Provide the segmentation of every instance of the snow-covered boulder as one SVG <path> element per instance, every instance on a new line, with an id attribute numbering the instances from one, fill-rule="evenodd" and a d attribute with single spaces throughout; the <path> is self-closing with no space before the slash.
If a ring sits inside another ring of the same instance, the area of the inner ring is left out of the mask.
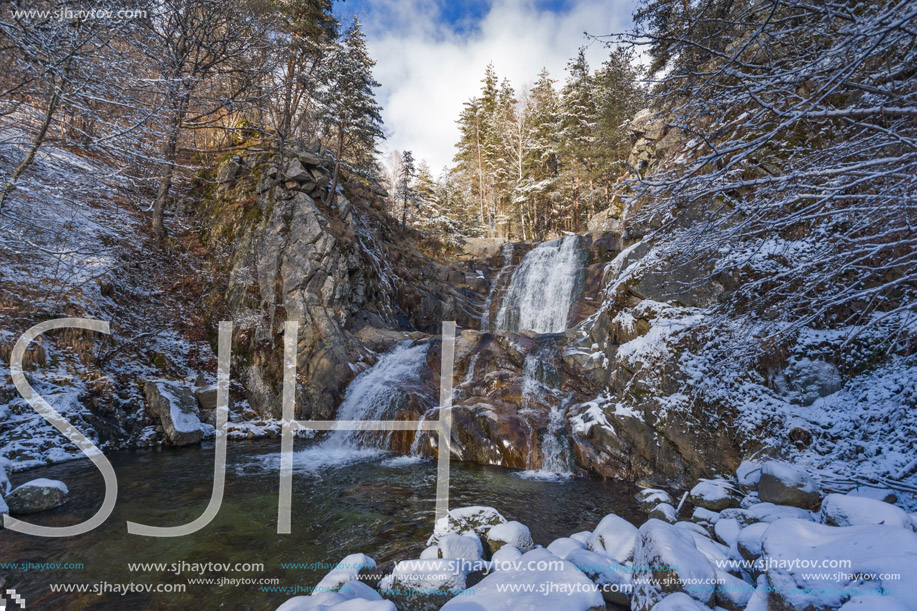
<path id="1" fill-rule="evenodd" d="M 492 527 L 487 531 L 486 538 L 486 542 L 492 554 L 505 545 L 512 545 L 524 553 L 534 549 L 534 543 L 528 527 L 516 521 L 509 521 Z"/>
<path id="2" fill-rule="evenodd" d="M 345 583 L 359 580 L 361 570 L 370 570 L 375 568 L 376 564 L 373 558 L 361 553 L 358 553 L 349 555 L 344 558 L 320 580 L 313 591 L 313 593 L 318 593 L 324 591 L 336 590 Z"/>
<path id="3" fill-rule="evenodd" d="M 748 488 L 752 488 L 756 487 L 759 481 L 761 473 L 761 463 L 751 460 L 744 460 L 739 466 L 736 471 L 736 477 L 739 485 Z"/>
<path id="4" fill-rule="evenodd" d="M 673 524 L 677 521 L 676 509 L 671 505 L 667 503 L 660 503 L 649 512 L 649 519 L 658 519 Z"/>
<path id="5" fill-rule="evenodd" d="M 819 397 L 825 397 L 836 392 L 842 388 L 843 382 L 839 372 L 836 366 L 823 360 L 814 360 L 807 358 L 792 359 L 787 367 L 773 377 L 773 383 L 777 391 L 783 395 L 790 401 L 806 406 L 812 405 Z"/>
<path id="6" fill-rule="evenodd" d="M 772 608 L 788 609 L 843 609 L 912 609 L 917 596 L 917 535 L 911 530 L 881 525 L 837 527 L 784 518 L 771 524 L 762 537 L 763 554 L 767 559 L 767 576 Z M 814 569 L 810 567 L 828 567 L 839 561 L 850 561 L 850 565 L 838 570 Z M 872 579 L 857 578 L 863 574 L 873 575 Z"/>
<path id="7" fill-rule="evenodd" d="M 701 507 L 695 507 L 694 511 L 692 512 L 691 521 L 701 525 L 709 529 L 720 519 L 720 515 L 718 512 L 714 512 Z"/>
<path id="8" fill-rule="evenodd" d="M 0 530 L 4 529 L 3 520 L 3 516 L 9 514 L 9 508 L 2 496 L 0 496 Z"/>
<path id="9" fill-rule="evenodd" d="M 716 586 L 715 591 L 715 602 L 717 607 L 730 611 L 740 611 L 744 610 L 755 590 L 755 586 L 722 570 L 717 570 L 717 578 L 719 582 Z"/>
<path id="10" fill-rule="evenodd" d="M 829 494 L 823 500 L 820 514 L 822 521 L 826 524 L 834 526 L 852 526 L 870 524 L 881 524 L 903 528 L 912 529 L 910 517 L 905 511 L 893 505 L 875 499 L 837 494 Z"/>
<path id="11" fill-rule="evenodd" d="M 786 505 L 809 509 L 817 507 L 820 501 L 820 496 L 818 488 L 812 476 L 802 468 L 779 461 L 768 461 L 762 465 L 760 479 L 758 483 L 758 496 L 762 502 L 768 502 L 780 505 Z"/>
<path id="12" fill-rule="evenodd" d="M 742 528 L 737 519 L 732 518 L 719 520 L 714 526 L 714 532 L 716 539 L 725 545 L 730 546 L 735 543 Z"/>
<path id="13" fill-rule="evenodd" d="M 626 520 L 614 514 L 608 514 L 599 523 L 594 530 L 588 542 L 588 549 L 605 555 L 621 563 L 630 561 L 633 556 L 638 530 L 635 526 Z"/>
<path id="14" fill-rule="evenodd" d="M 572 550 L 566 559 L 573 564 L 598 586 L 604 599 L 609 602 L 623 606 L 629 606 L 632 587 L 632 569 L 631 565 L 619 563 L 605 555 L 584 549 Z"/>
<path id="15" fill-rule="evenodd" d="M 428 591 L 439 590 L 445 592 L 452 592 L 465 589 L 468 575 L 471 573 L 472 563 L 451 559 L 419 559 L 398 562 L 395 566 L 392 575 L 394 589 L 414 589 Z"/>
<path id="16" fill-rule="evenodd" d="M 750 562 L 756 561 L 762 554 L 762 538 L 764 533 L 770 525 L 764 522 L 760 522 L 746 527 L 740 531 L 736 540 L 736 548 L 742 558 Z"/>
<path id="17" fill-rule="evenodd" d="M 582 531 L 570 535 L 569 539 L 570 538 L 576 541 L 582 542 L 584 546 L 588 546 L 592 533 L 591 531 Z"/>
<path id="18" fill-rule="evenodd" d="M 550 609 L 569 611 L 596 611 L 605 609 L 605 602 L 595 585 L 570 562 L 558 558 L 542 547 L 526 553 L 519 559 L 522 569 L 517 571 L 495 571 L 474 586 L 473 593 L 454 597 L 442 607 L 442 611 L 538 611 Z M 509 585 L 520 591 L 505 591 Z M 532 592 L 523 591 L 530 587 Z"/>
<path id="19" fill-rule="evenodd" d="M 473 561 L 482 559 L 483 553 L 483 547 L 480 538 L 476 535 L 463 535 L 447 534 L 440 538 L 438 545 L 438 552 L 436 557 L 442 558 L 463 559 Z"/>
<path id="20" fill-rule="evenodd" d="M 439 558 L 439 546 L 429 546 L 422 551 L 419 557 L 421 559 L 435 558 Z"/>
<path id="21" fill-rule="evenodd" d="M 696 546 L 694 533 L 652 518 L 639 528 L 634 555 L 634 588 L 632 602 L 632 611 L 649 611 L 669 594 L 676 592 L 684 592 L 705 605 L 712 606 L 714 594 L 711 584 L 716 575 L 716 570 L 707 558 Z"/>
<path id="22" fill-rule="evenodd" d="M 692 488 L 689 494 L 689 499 L 695 506 L 704 508 L 713 511 L 720 511 L 736 504 L 732 485 L 724 479 L 702 479 L 699 483 Z"/>
<path id="23" fill-rule="evenodd" d="M 889 503 L 895 503 L 898 499 L 897 495 L 892 489 L 868 486 L 858 486 L 847 493 L 848 496 L 861 497 L 869 498 Z"/>
<path id="24" fill-rule="evenodd" d="M 686 529 L 694 532 L 702 536 L 709 537 L 710 535 L 709 531 L 703 526 L 697 523 L 686 521 L 679 521 L 674 524 L 677 527 Z"/>
<path id="25" fill-rule="evenodd" d="M 555 540 L 547 546 L 547 550 L 554 554 L 560 558 L 564 559 L 572 552 L 579 549 L 585 549 L 586 546 L 581 542 L 567 537 L 563 537 Z"/>
<path id="26" fill-rule="evenodd" d="M 5 497 L 5 501 L 8 506 L 8 513 L 12 515 L 35 513 L 55 508 L 63 504 L 69 492 L 68 488 L 63 482 L 43 478 L 39 478 L 21 485 L 14 489 Z"/>
<path id="27" fill-rule="evenodd" d="M 148 409 L 154 417 L 160 421 L 166 439 L 174 445 L 179 446 L 199 443 L 204 435 L 199 416 L 199 409 L 197 400 L 189 389 L 178 383 L 166 380 L 147 380 L 144 384 L 144 391 Z"/>
<path id="28" fill-rule="evenodd" d="M 519 549 L 511 545 L 505 545 L 492 555 L 491 562 L 496 570 L 504 570 L 514 564 L 523 554 Z"/>
<path id="29" fill-rule="evenodd" d="M 496 525 L 505 523 L 507 521 L 495 508 L 483 506 L 471 506 L 450 510 L 447 516 L 436 521 L 433 533 L 427 542 L 428 546 L 437 544 L 440 537 L 447 534 L 476 534 L 483 537 L 490 528 Z"/>
<path id="30" fill-rule="evenodd" d="M 367 585 L 357 581 L 352 581 L 342 585 L 339 591 L 330 591 L 316 592 L 310 596 L 299 596 L 286 600 L 276 611 L 397 611 L 396 607 L 392 602 L 382 599 L 378 593 Z"/>
<path id="31" fill-rule="evenodd" d="M 720 519 L 736 519 L 743 527 L 760 522 L 770 523 L 780 519 L 799 519 L 811 521 L 816 521 L 816 516 L 813 512 L 797 507 L 781 505 L 776 505 L 772 503 L 758 503 L 746 509 L 728 509 L 721 512 Z"/>
<path id="32" fill-rule="evenodd" d="M 13 489 L 8 475 L 12 472 L 12 462 L 8 459 L 4 457 L 0 457 L 0 497 L 4 497 Z"/>
<path id="33" fill-rule="evenodd" d="M 676 592 L 666 596 L 662 600 L 652 607 L 652 611 L 709 611 L 709 607 L 699 602 L 693 598 L 682 592 Z"/>
<path id="34" fill-rule="evenodd" d="M 649 513 L 654 507 L 660 503 L 665 503 L 672 504 L 673 501 L 669 493 L 661 489 L 649 488 L 643 488 L 635 496 L 639 506 L 644 512 Z"/>

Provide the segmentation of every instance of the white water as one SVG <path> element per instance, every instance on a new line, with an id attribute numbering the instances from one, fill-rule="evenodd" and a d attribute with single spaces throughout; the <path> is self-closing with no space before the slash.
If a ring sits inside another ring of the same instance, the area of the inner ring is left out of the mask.
<path id="1" fill-rule="evenodd" d="M 529 479 L 553 479 L 571 476 L 571 458 L 568 451 L 568 447 L 563 437 L 564 413 L 564 404 L 561 392 L 548 386 L 542 379 L 545 375 L 545 369 L 552 366 L 543 360 L 543 350 L 536 350 L 526 355 L 523 368 L 522 397 L 524 403 L 549 404 L 550 412 L 547 432 L 542 440 L 541 447 L 543 457 L 541 468 L 537 470 L 531 469 L 517 474 L 521 477 Z"/>
<path id="2" fill-rule="evenodd" d="M 496 319 L 496 329 L 510 331 L 529 330 L 539 333 L 559 333 L 567 330 L 567 321 L 572 301 L 577 269 L 579 265 L 578 236 L 573 235 L 543 243 L 527 253 L 513 274 Z"/>
<path id="3" fill-rule="evenodd" d="M 502 266 L 492 284 L 484 305 L 480 326 L 480 331 L 490 331 L 491 321 L 491 313 L 490 313 L 495 292 L 499 290 L 503 278 L 511 266 L 512 262 L 514 247 L 513 243 L 507 243 L 502 246 L 503 261 Z"/>
<path id="4" fill-rule="evenodd" d="M 381 420 L 390 419 L 390 410 L 408 393 L 416 392 L 420 385 L 420 372 L 426 358 L 429 344 L 412 345 L 412 342 L 403 342 L 387 353 L 372 367 L 361 373 L 351 382 L 346 391 L 344 399 L 338 409 L 337 420 Z M 371 439 L 377 440 L 376 445 L 385 441 L 390 434 L 375 432 L 345 431 L 334 431 L 321 447 L 327 449 L 343 448 L 358 449 Z"/>

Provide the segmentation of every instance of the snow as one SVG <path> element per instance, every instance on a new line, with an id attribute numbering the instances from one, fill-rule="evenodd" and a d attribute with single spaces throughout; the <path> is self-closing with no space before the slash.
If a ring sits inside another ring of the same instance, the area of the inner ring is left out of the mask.
<path id="1" fill-rule="evenodd" d="M 582 531 L 570 535 L 569 539 L 570 538 L 583 544 L 584 546 L 588 546 L 589 541 L 592 535 L 592 531 Z"/>
<path id="2" fill-rule="evenodd" d="M 573 551 L 586 548 L 584 544 L 571 538 L 563 537 L 555 540 L 547 546 L 547 550 L 559 557 L 564 559 Z"/>
<path id="3" fill-rule="evenodd" d="M 610 594 L 617 593 L 618 604 L 628 604 L 632 583 L 632 566 L 628 564 L 622 564 L 602 554 L 583 549 L 572 551 L 566 559 L 573 564 L 593 581 L 596 585 L 605 587 Z"/>
<path id="4" fill-rule="evenodd" d="M 676 592 L 667 596 L 652 607 L 652 611 L 701 611 L 708 610 L 709 608 L 682 592 Z"/>
<path id="5" fill-rule="evenodd" d="M 435 545 L 440 537 L 446 534 L 470 534 L 485 535 L 492 526 L 506 522 L 505 518 L 494 508 L 485 506 L 471 506 L 449 510 L 448 516 L 439 519 L 435 522 L 433 535 L 429 538 L 427 545 Z"/>
<path id="6" fill-rule="evenodd" d="M 463 535 L 447 534 L 439 539 L 438 546 L 438 557 L 453 559 L 479 560 L 482 558 L 483 548 L 480 538 L 476 535 Z"/>
<path id="7" fill-rule="evenodd" d="M 742 528 L 737 519 L 732 518 L 724 519 L 718 520 L 714 526 L 714 531 L 718 540 L 728 546 L 734 545 Z"/>
<path id="8" fill-rule="evenodd" d="M 672 504 L 673 501 L 670 495 L 664 490 L 652 488 L 646 488 L 641 490 L 635 495 L 638 502 L 641 506 L 653 507 L 660 503 L 665 503 Z"/>
<path id="9" fill-rule="evenodd" d="M 5 514 L 9 514 L 9 508 L 2 495 L 0 495 L 0 525 L 2 525 L 2 516 Z"/>
<path id="10" fill-rule="evenodd" d="M 742 557 L 747 560 L 759 558 L 762 554 L 762 539 L 765 532 L 769 528 L 770 524 L 764 522 L 760 522 L 743 528 L 739 533 L 736 539 L 736 546 Z"/>
<path id="11" fill-rule="evenodd" d="M 496 569 L 499 570 L 509 566 L 516 561 L 522 556 L 522 552 L 517 548 L 511 545 L 505 545 L 492 554 L 491 561 Z"/>
<path id="12" fill-rule="evenodd" d="M 528 527 L 516 521 L 510 521 L 492 527 L 487 532 L 486 536 L 492 550 L 497 549 L 503 545 L 512 545 L 524 553 L 534 548 L 534 543 Z"/>
<path id="13" fill-rule="evenodd" d="M 822 521 L 827 524 L 835 526 L 852 526 L 870 524 L 881 524 L 910 529 L 912 528 L 910 517 L 905 511 L 893 505 L 874 499 L 836 494 L 829 494 L 823 499 L 820 514 Z"/>
<path id="14" fill-rule="evenodd" d="M 667 503 L 661 503 L 652 508 L 649 514 L 649 517 L 659 519 L 674 524 L 677 520 L 676 508 Z"/>
<path id="15" fill-rule="evenodd" d="M 770 523 L 779 519 L 788 518 L 815 521 L 815 517 L 813 513 L 807 510 L 795 507 L 762 502 L 745 509 L 728 509 L 720 512 L 720 518 L 736 518 L 742 526 L 746 526 L 758 522 Z"/>
<path id="16" fill-rule="evenodd" d="M 763 535 L 763 550 L 768 564 L 767 573 L 768 583 L 773 589 L 770 595 L 780 598 L 784 605 L 793 608 L 839 608 L 851 596 L 858 592 L 884 590 L 883 602 L 891 607 L 894 602 L 908 609 L 917 597 L 917 534 L 908 529 L 879 525 L 836 527 L 792 519 L 782 519 L 771 524 Z M 827 567 L 840 560 L 851 562 L 841 570 L 813 571 L 811 567 Z M 867 580 L 853 579 L 857 574 L 876 574 L 876 578 Z M 900 575 L 900 580 L 883 576 Z"/>
<path id="17" fill-rule="evenodd" d="M 339 592 L 326 591 L 317 592 L 310 596 L 299 596 L 289 599 L 276 609 L 278 611 L 398 611 L 391 601 L 382 600 L 380 595 L 370 587 L 358 581 L 351 581 L 342 585 Z"/>
<path id="18" fill-rule="evenodd" d="M 741 486 L 752 487 L 756 486 L 760 478 L 760 470 L 761 466 L 759 462 L 748 460 L 744 460 L 739 466 L 736 471 L 738 482 Z"/>
<path id="19" fill-rule="evenodd" d="M 628 521 L 614 514 L 608 514 L 599 523 L 593 531 L 588 544 L 590 550 L 603 554 L 621 563 L 627 562 L 633 558 L 638 529 Z"/>
<path id="20" fill-rule="evenodd" d="M 695 507 L 691 518 L 693 521 L 702 523 L 706 522 L 714 525 L 720 518 L 720 513 L 701 507 Z"/>
<path id="21" fill-rule="evenodd" d="M 570 562 L 558 558 L 544 549 L 535 549 L 525 554 L 517 561 L 522 563 L 520 570 L 494 572 L 473 587 L 473 593 L 455 597 L 442 607 L 442 611 L 540 611 L 546 609 L 562 609 L 566 611 L 587 611 L 594 608 L 604 608 L 604 600 L 594 584 Z M 506 592 L 500 590 L 513 586 L 523 590 L 529 585 L 533 591 Z"/>
<path id="22" fill-rule="evenodd" d="M 713 510 L 726 508 L 732 499 L 732 485 L 721 479 L 714 480 L 706 479 L 702 479 L 690 491 L 690 499 L 694 504 L 706 507 Z"/>
<path id="23" fill-rule="evenodd" d="M 342 559 L 332 570 L 328 572 L 316 586 L 314 592 L 319 592 L 323 590 L 330 590 L 336 588 L 344 583 L 358 579 L 361 568 L 375 568 L 376 564 L 372 558 L 364 554 L 357 553 L 351 554 Z"/>
<path id="24" fill-rule="evenodd" d="M 635 585 L 633 595 L 634 607 L 648 609 L 664 598 L 665 594 L 657 579 L 676 579 L 682 584 L 709 584 L 716 576 L 715 569 L 708 559 L 698 548 L 695 542 L 704 538 L 685 529 L 679 528 L 656 519 L 651 519 L 640 527 L 634 554 L 634 569 L 633 580 Z M 682 585 L 683 590 L 707 606 L 713 600 L 713 590 L 708 587 L 690 588 L 690 585 Z M 659 570 L 662 565 L 666 565 L 670 570 L 666 571 Z"/>
<path id="25" fill-rule="evenodd" d="M 466 580 L 471 564 L 454 559 L 419 559 L 398 562 L 393 571 L 394 588 L 414 588 L 422 590 L 460 590 L 466 588 Z"/>

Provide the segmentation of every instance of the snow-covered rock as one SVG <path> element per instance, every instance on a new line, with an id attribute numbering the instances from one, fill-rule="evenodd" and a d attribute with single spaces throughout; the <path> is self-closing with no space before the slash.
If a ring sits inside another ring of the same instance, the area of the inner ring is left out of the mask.
<path id="1" fill-rule="evenodd" d="M 802 468 L 779 461 L 768 461 L 762 465 L 760 479 L 758 483 L 758 495 L 762 502 L 768 502 L 780 505 L 788 505 L 808 509 L 812 509 L 818 506 L 820 499 L 818 487 L 811 475 Z"/>
<path id="2" fill-rule="evenodd" d="M 846 494 L 849 496 L 870 498 L 888 503 L 895 503 L 898 499 L 897 495 L 892 489 L 867 486 L 858 486 Z"/>
<path id="3" fill-rule="evenodd" d="M 769 588 L 765 576 L 762 575 L 757 578 L 756 587 L 745 608 L 745 611 L 769 611 Z"/>
<path id="4" fill-rule="evenodd" d="M 632 569 L 631 565 L 619 563 L 605 555 L 584 549 L 578 549 L 570 552 L 566 559 L 572 563 L 600 588 L 603 597 L 606 601 L 623 606 L 628 606 L 630 602 L 630 594 L 632 590 Z"/>
<path id="5" fill-rule="evenodd" d="M 698 549 L 692 532 L 652 518 L 639 528 L 634 555 L 634 588 L 632 602 L 632 611 L 650 611 L 654 605 L 673 592 L 684 592 L 705 605 L 711 606 L 714 596 L 713 588 L 709 585 L 716 576 L 716 570 L 704 554 Z"/>
<path id="6" fill-rule="evenodd" d="M 736 476 L 739 485 L 748 488 L 752 488 L 756 487 L 759 481 L 761 473 L 761 463 L 751 460 L 744 460 L 739 466 L 736 471 Z"/>
<path id="7" fill-rule="evenodd" d="M 503 570 L 510 566 L 523 555 L 519 549 L 511 545 L 505 545 L 491 556 L 491 562 L 496 570 Z"/>
<path id="8" fill-rule="evenodd" d="M 720 514 L 701 507 L 695 507 L 691 517 L 691 521 L 701 524 L 705 524 L 714 525 L 720 518 Z"/>
<path id="9" fill-rule="evenodd" d="M 763 554 L 767 559 L 767 577 L 773 607 L 787 609 L 852 609 L 911 609 L 917 597 L 917 534 L 910 530 L 882 525 L 837 527 L 791 519 L 782 519 L 771 524 L 762 537 Z M 838 570 L 823 569 L 839 561 L 850 561 L 850 565 Z M 864 574 L 874 575 L 872 579 L 856 578 Z"/>
<path id="10" fill-rule="evenodd" d="M 760 522 L 770 523 L 780 519 L 785 519 L 789 518 L 816 521 L 816 516 L 810 511 L 798 507 L 778 505 L 771 503 L 758 503 L 746 509 L 728 509 L 721 512 L 720 519 L 736 519 L 743 527 Z"/>
<path id="11" fill-rule="evenodd" d="M 741 579 L 730 574 L 723 570 L 717 570 L 717 578 L 719 582 L 716 586 L 715 591 L 715 602 L 717 606 L 728 611 L 743 611 L 755 590 L 755 586 L 748 583 Z"/>
<path id="12" fill-rule="evenodd" d="M 644 488 L 639 491 L 635 497 L 637 499 L 638 505 L 643 511 L 647 513 L 660 503 L 665 503 L 672 504 L 673 501 L 669 493 L 661 489 L 649 488 Z"/>
<path id="13" fill-rule="evenodd" d="M 570 562 L 558 558 L 545 549 L 539 548 L 526 553 L 520 559 L 522 569 L 517 571 L 497 571 L 486 577 L 474 586 L 473 593 L 454 597 L 442 607 L 442 611 L 539 611 L 550 609 L 569 611 L 597 611 L 605 608 L 605 602 L 598 590 L 590 580 Z M 533 591 L 506 592 L 506 587 L 511 585 L 523 590 L 529 585 Z"/>
<path id="14" fill-rule="evenodd" d="M 482 559 L 483 551 L 483 547 L 480 538 L 476 535 L 463 535 L 447 534 L 440 538 L 438 545 L 438 552 L 436 557 L 442 558 L 463 559 L 473 561 Z"/>
<path id="15" fill-rule="evenodd" d="M 881 524 L 903 528 L 912 528 L 910 517 L 905 511 L 891 504 L 875 499 L 837 494 L 829 494 L 823 500 L 820 514 L 822 521 L 826 524 L 834 526 L 852 526 L 870 524 Z"/>
<path id="16" fill-rule="evenodd" d="M 588 549 L 605 555 L 621 563 L 630 561 L 633 556 L 638 530 L 635 526 L 626 520 L 614 514 L 607 514 L 599 523 L 593 531 L 588 543 Z"/>
<path id="17" fill-rule="evenodd" d="M 662 520 L 666 522 L 674 524 L 677 520 L 676 509 L 671 505 L 667 503 L 660 503 L 649 512 L 649 518 Z"/>
<path id="18" fill-rule="evenodd" d="M 833 394 L 842 388 L 843 381 L 836 366 L 823 360 L 814 360 L 807 358 L 791 359 L 789 365 L 774 377 L 773 383 L 778 392 L 785 396 L 789 401 L 806 406 L 812 405 L 817 399 Z"/>
<path id="19" fill-rule="evenodd" d="M 144 393 L 146 398 L 148 410 L 160 421 L 165 435 L 169 442 L 179 446 L 199 443 L 203 436 L 203 431 L 199 417 L 199 408 L 197 400 L 189 389 L 174 381 L 162 380 L 147 380 L 144 384 Z"/>
<path id="20" fill-rule="evenodd" d="M 686 529 L 694 532 L 702 536 L 710 537 L 709 531 L 705 527 L 700 524 L 692 522 L 684 521 L 679 521 L 674 524 L 677 527 Z"/>
<path id="21" fill-rule="evenodd" d="M 439 546 L 429 546 L 422 551 L 419 557 L 421 559 L 435 558 L 439 558 Z"/>
<path id="22" fill-rule="evenodd" d="M 375 561 L 367 555 L 359 553 L 349 555 L 344 558 L 331 570 L 322 578 L 313 591 L 315 593 L 319 593 L 323 591 L 335 590 L 345 583 L 353 581 L 358 581 L 361 569 L 372 569 L 376 567 Z"/>
<path id="23" fill-rule="evenodd" d="M 736 544 L 737 550 L 743 559 L 753 562 L 762 556 L 762 538 L 764 533 L 770 525 L 764 522 L 760 522 L 746 527 L 740 531 L 736 540 Z"/>
<path id="24" fill-rule="evenodd" d="M 5 497 L 5 501 L 8 506 L 8 513 L 12 515 L 35 513 L 58 507 L 64 503 L 69 492 L 68 488 L 63 482 L 43 478 L 39 478 L 23 484 L 14 489 Z"/>
<path id="25" fill-rule="evenodd" d="M 506 519 L 494 508 L 483 506 L 471 506 L 449 510 L 448 516 L 438 519 L 434 526 L 434 532 L 428 540 L 427 545 L 435 545 L 441 536 L 448 534 L 476 534 L 483 537 L 490 528 L 496 525 L 505 523 Z"/>
<path id="26" fill-rule="evenodd" d="M 0 497 L 0 530 L 4 529 L 3 520 L 3 516 L 9 513 L 9 507 L 1 495 Z"/>
<path id="27" fill-rule="evenodd" d="M 576 541 L 582 542 L 584 546 L 588 546 L 589 541 L 592 535 L 592 531 L 582 531 L 570 535 L 569 539 L 570 538 Z"/>
<path id="28" fill-rule="evenodd" d="M 547 550 L 554 554 L 560 558 L 564 559 L 572 552 L 579 549 L 584 549 L 586 546 L 581 542 L 571 538 L 563 537 L 555 540 L 547 546 Z"/>
<path id="29" fill-rule="evenodd" d="M 9 479 L 9 475 L 12 471 L 12 462 L 8 459 L 4 457 L 0 457 L 0 497 L 4 497 L 13 489 Z"/>
<path id="30" fill-rule="evenodd" d="M 393 580 L 393 589 L 407 589 L 452 591 L 461 590 L 466 587 L 466 580 L 471 570 L 471 563 L 453 559 L 420 559 L 397 562 L 392 574 Z"/>
<path id="31" fill-rule="evenodd" d="M 340 591 L 328 591 L 316 592 L 309 596 L 299 596 L 291 598 L 278 607 L 276 611 L 397 611 L 396 607 L 392 602 L 382 599 L 378 593 L 367 585 L 357 581 L 352 581 L 341 585 Z"/>
<path id="32" fill-rule="evenodd" d="M 720 511 L 736 504 L 736 500 L 733 494 L 733 488 L 731 484 L 725 480 L 721 479 L 702 479 L 699 483 L 692 488 L 689 494 L 689 499 L 695 506 L 704 508 L 713 511 Z"/>
<path id="33" fill-rule="evenodd" d="M 714 532 L 717 540 L 726 545 L 730 546 L 735 543 L 742 528 L 737 519 L 732 518 L 719 520 L 714 526 Z"/>
<path id="34" fill-rule="evenodd" d="M 528 527 L 516 521 L 509 521 L 492 527 L 487 531 L 486 538 L 486 542 L 492 554 L 505 545 L 512 545 L 524 553 L 534 549 L 534 543 Z"/>
<path id="35" fill-rule="evenodd" d="M 665 597 L 652 607 L 652 611 L 709 611 L 709 607 L 699 602 L 693 598 L 682 592 L 675 592 Z"/>

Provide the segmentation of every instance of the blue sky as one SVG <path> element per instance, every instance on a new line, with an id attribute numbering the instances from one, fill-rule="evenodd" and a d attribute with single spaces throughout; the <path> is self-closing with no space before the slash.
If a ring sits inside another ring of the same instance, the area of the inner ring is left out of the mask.
<path id="1" fill-rule="evenodd" d="M 486 65 L 492 60 L 499 75 L 510 79 L 518 93 L 523 92 L 542 68 L 547 67 L 554 78 L 562 82 L 565 64 L 587 41 L 582 33 L 603 34 L 622 31 L 630 26 L 635 0 L 470 0 L 462 2 L 443 0 L 347 0 L 334 5 L 337 15 L 345 24 L 355 13 L 364 25 L 370 52 L 377 62 L 375 77 L 383 84 L 377 94 L 383 106 L 387 140 L 382 147 L 383 151 L 411 149 L 416 157 L 428 160 L 435 172 L 451 162 L 458 133 L 455 122 L 464 101 L 476 94 Z M 599 44 L 591 43 L 586 54 L 594 66 L 601 63 L 608 51 Z"/>

